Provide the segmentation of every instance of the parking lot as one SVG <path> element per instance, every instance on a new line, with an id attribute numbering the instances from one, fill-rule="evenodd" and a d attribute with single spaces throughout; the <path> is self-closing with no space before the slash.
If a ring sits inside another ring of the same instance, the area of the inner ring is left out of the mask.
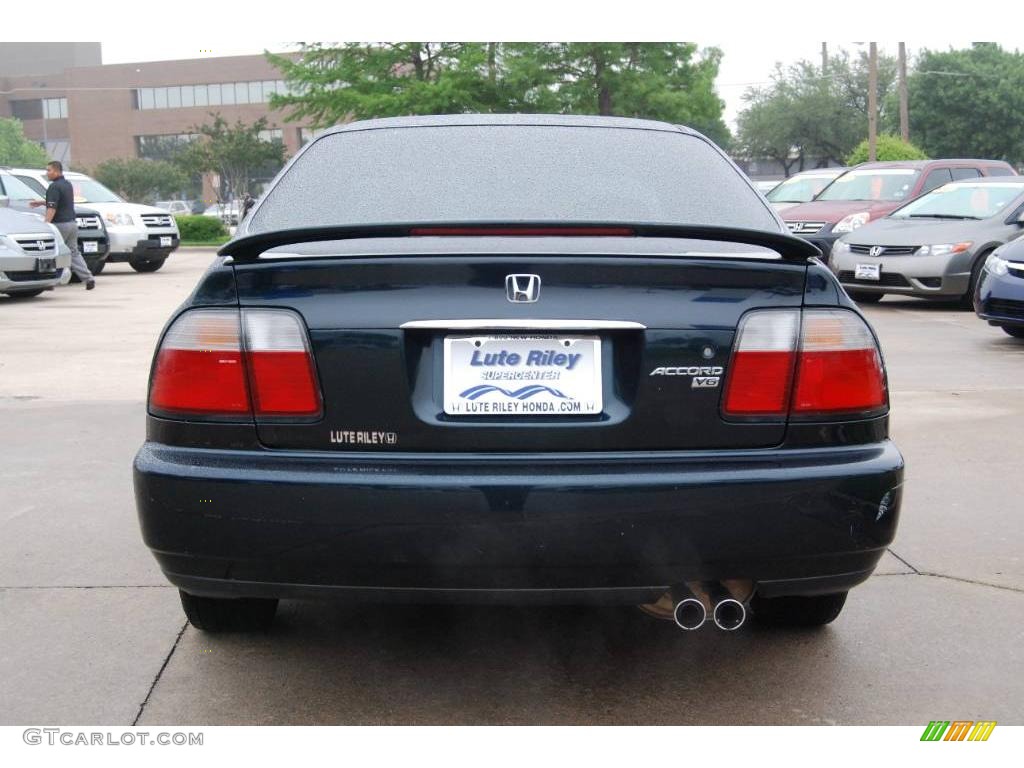
<path id="1" fill-rule="evenodd" d="M 174 589 L 167 585 L 139 536 L 132 493 L 130 462 L 144 435 L 145 387 L 153 344 L 170 311 L 185 298 L 214 252 L 197 249 L 177 251 L 158 274 L 137 274 L 126 265 L 110 265 L 89 294 L 76 284 L 27 301 L 0 300 L 0 723 L 65 722 L 80 724 L 818 724 L 924 724 L 933 719 L 983 719 L 1024 724 L 1024 483 L 1020 448 L 1024 425 L 1024 344 L 955 307 L 891 298 L 866 310 L 881 339 L 890 374 L 893 434 L 908 462 L 904 509 L 897 538 L 873 579 L 853 592 L 841 617 L 822 632 L 768 631 L 748 626 L 731 635 L 710 629 L 688 634 L 630 608 L 379 607 L 283 602 L 274 630 L 264 635 L 210 636 L 187 627 Z"/>

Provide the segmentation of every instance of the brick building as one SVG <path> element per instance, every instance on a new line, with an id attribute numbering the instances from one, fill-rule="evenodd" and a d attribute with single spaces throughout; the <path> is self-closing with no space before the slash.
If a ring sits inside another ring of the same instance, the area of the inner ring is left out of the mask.
<path id="1" fill-rule="evenodd" d="M 255 55 L 102 65 L 100 43 L 3 43 L 0 47 L 0 117 L 15 117 L 22 120 L 27 137 L 45 144 L 49 154 L 76 169 L 90 169 L 104 160 L 116 157 L 162 157 L 173 143 L 191 139 L 193 126 L 209 122 L 211 112 L 220 113 L 230 124 L 239 119 L 249 124 L 262 117 L 268 120 L 267 140 L 280 139 L 290 156 L 314 134 L 301 123 L 286 123 L 283 113 L 269 109 L 269 95 L 285 89 L 279 72 L 261 55 Z"/>

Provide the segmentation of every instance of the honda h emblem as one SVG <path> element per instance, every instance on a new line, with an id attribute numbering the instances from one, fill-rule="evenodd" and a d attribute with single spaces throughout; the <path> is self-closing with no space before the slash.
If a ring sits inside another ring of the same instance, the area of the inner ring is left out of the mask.
<path id="1" fill-rule="evenodd" d="M 528 274 L 511 274 L 506 276 L 506 292 L 508 301 L 516 303 L 531 303 L 538 301 L 541 284 L 541 280 L 538 275 Z"/>
<path id="2" fill-rule="evenodd" d="M 881 255 L 884 249 L 882 246 L 876 246 L 872 246 L 869 250 L 869 255 L 873 257 L 877 257 Z"/>

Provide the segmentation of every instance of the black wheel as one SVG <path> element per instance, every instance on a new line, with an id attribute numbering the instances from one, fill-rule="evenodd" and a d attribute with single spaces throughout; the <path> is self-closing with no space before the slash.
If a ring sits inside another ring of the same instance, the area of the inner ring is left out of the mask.
<path id="1" fill-rule="evenodd" d="M 1019 338 L 1024 339 L 1024 326 L 1011 326 L 1003 325 L 1001 327 L 1004 332 L 1011 336 L 1015 338 Z"/>
<path id="2" fill-rule="evenodd" d="M 961 309 L 970 311 L 974 311 L 974 305 L 973 301 L 984 265 L 991 250 L 979 255 L 976 259 L 972 267 L 968 288 L 965 294 L 960 297 L 958 304 Z"/>
<path id="3" fill-rule="evenodd" d="M 100 274 L 103 270 L 106 264 L 106 256 L 101 256 L 99 257 L 86 258 L 86 263 L 90 271 L 94 276 Z"/>
<path id="4" fill-rule="evenodd" d="M 772 598 L 763 598 L 755 595 L 751 602 L 751 609 L 756 622 L 767 626 L 786 627 L 809 627 L 822 626 L 831 622 L 838 617 L 845 603 L 848 592 L 841 592 L 832 594 L 812 596 L 788 596 Z"/>
<path id="5" fill-rule="evenodd" d="M 196 628 L 209 632 L 240 632 L 266 630 L 272 625 L 278 604 L 277 599 L 241 598 L 213 598 L 196 596 L 179 590 L 180 600 L 189 622 Z"/>
<path id="6" fill-rule="evenodd" d="M 849 290 L 848 294 L 851 299 L 858 303 L 867 304 L 879 303 L 885 294 L 881 293 L 866 292 L 853 290 Z"/>
<path id="7" fill-rule="evenodd" d="M 19 298 L 19 299 L 36 297 L 43 293 L 45 289 L 36 289 L 32 290 L 7 292 L 7 295 L 12 298 Z"/>
<path id="8" fill-rule="evenodd" d="M 133 257 L 129 259 L 130 266 L 136 271 L 142 273 L 154 272 L 160 269 L 164 264 L 166 257 L 158 258 L 145 258 Z"/>

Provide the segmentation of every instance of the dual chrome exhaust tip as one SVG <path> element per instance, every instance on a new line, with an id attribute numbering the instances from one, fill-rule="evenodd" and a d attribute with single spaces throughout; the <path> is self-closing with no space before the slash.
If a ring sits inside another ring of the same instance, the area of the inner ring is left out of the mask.
<path id="1" fill-rule="evenodd" d="M 699 596 L 689 588 L 674 589 L 673 595 L 679 598 L 674 605 L 673 618 L 677 626 L 686 631 L 693 631 L 701 628 L 709 621 L 707 605 L 712 607 L 710 620 L 722 631 L 734 631 L 743 626 L 747 617 L 747 611 L 745 605 L 734 597 L 723 586 L 716 584 L 703 585 L 700 590 L 703 594 Z"/>

